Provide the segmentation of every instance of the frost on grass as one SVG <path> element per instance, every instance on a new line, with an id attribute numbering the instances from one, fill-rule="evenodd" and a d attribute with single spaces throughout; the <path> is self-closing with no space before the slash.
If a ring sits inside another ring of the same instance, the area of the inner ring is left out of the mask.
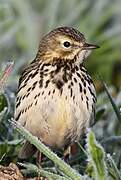
<path id="1" fill-rule="evenodd" d="M 87 142 L 86 147 L 87 147 L 89 166 L 88 166 L 91 170 L 92 168 L 92 176 L 93 176 L 95 180 L 107 180 L 107 169 L 105 159 L 105 152 L 102 146 L 96 141 L 94 133 L 90 130 L 88 130 L 87 137 Z"/>

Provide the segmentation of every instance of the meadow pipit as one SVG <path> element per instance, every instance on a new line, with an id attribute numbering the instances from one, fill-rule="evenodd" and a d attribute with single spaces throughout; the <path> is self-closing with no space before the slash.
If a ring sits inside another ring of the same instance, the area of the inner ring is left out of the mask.
<path id="1" fill-rule="evenodd" d="M 79 141 L 80 137 L 85 133 L 86 128 L 90 126 L 94 119 L 95 104 L 96 100 L 96 95 L 94 86 L 90 76 L 89 75 L 83 65 L 84 60 L 90 53 L 92 49 L 98 48 L 98 46 L 93 44 L 88 44 L 85 39 L 84 35 L 77 30 L 71 27 L 61 27 L 53 30 L 42 38 L 39 45 L 38 52 L 34 60 L 25 69 L 22 74 L 20 78 L 16 102 L 15 119 L 20 123 L 34 135 L 38 137 L 42 142 L 51 148 L 60 149 L 65 149 L 76 141 Z M 20 158 L 26 158 L 32 155 L 36 150 L 36 148 L 28 142 L 25 142 L 20 154 Z"/>

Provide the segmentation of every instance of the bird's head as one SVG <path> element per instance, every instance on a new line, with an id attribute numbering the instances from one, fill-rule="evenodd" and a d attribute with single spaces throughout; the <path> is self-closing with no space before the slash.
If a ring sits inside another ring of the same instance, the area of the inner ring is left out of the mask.
<path id="1" fill-rule="evenodd" d="M 44 36 L 40 42 L 38 54 L 39 57 L 44 60 L 49 62 L 49 63 L 54 61 L 55 59 L 59 60 L 60 59 L 66 61 L 70 61 L 72 60 L 79 61 L 81 64 L 85 58 L 89 55 L 91 50 L 94 49 L 98 48 L 99 46 L 92 44 L 87 43 L 83 34 L 77 30 L 71 27 L 61 27 L 51 31 L 51 32 Z"/>

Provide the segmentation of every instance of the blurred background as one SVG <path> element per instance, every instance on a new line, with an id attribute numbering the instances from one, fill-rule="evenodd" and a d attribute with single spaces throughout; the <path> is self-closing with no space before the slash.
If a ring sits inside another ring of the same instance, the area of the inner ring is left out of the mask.
<path id="1" fill-rule="evenodd" d="M 105 146 L 108 142 L 103 139 L 114 136 L 120 136 L 121 132 L 120 123 L 117 118 L 109 100 L 102 87 L 102 84 L 99 79 L 99 75 L 103 78 L 108 85 L 108 90 L 113 97 L 118 108 L 121 108 L 121 93 L 120 89 L 121 85 L 121 0 L 49 0 L 0 0 L 0 71 L 1 75 L 9 61 L 14 61 L 15 63 L 12 73 L 7 82 L 7 86 L 4 90 L 4 98 L 1 96 L 0 112 L 6 112 L 3 107 L 7 106 L 7 113 L 1 118 L 0 125 L 0 154 L 1 158 L 7 151 L 8 162 L 12 157 L 8 155 L 12 153 L 16 157 L 15 148 L 12 148 L 17 144 L 19 144 L 18 136 L 16 136 L 6 122 L 11 117 L 13 117 L 15 94 L 19 77 L 22 70 L 28 62 L 29 63 L 35 57 L 37 50 L 40 37 L 54 28 L 60 26 L 73 26 L 85 34 L 87 41 L 98 44 L 101 48 L 93 52 L 88 58 L 85 63 L 85 65 L 92 76 L 96 86 L 98 98 L 96 113 L 96 124 L 94 128 L 97 138 L 102 141 Z M 119 154 L 115 157 L 119 160 L 120 154 L 121 142 L 120 144 L 116 141 L 115 148 L 110 142 L 108 147 L 106 146 L 107 152 L 110 148 L 110 152 L 116 152 Z M 16 138 L 16 142 L 12 140 Z"/>
<path id="2" fill-rule="evenodd" d="M 121 72 L 121 9 L 120 11 L 121 4 L 120 0 L 67 0 L 38 0 L 34 1 L 30 0 L 23 0 L 19 1 L 15 0 L 0 0 L 0 60 L 1 68 L 4 63 L 10 60 L 15 61 L 14 73 L 15 77 L 19 72 L 21 68 L 35 57 L 38 46 L 38 41 L 42 35 L 56 27 L 61 26 L 71 26 L 75 27 L 85 34 L 86 38 L 90 42 L 98 43 L 101 48 L 93 53 L 86 62 L 87 67 L 89 72 L 94 75 L 94 80 L 97 81 L 97 74 L 99 74 L 109 83 L 119 87 L 121 84 L 120 80 Z M 100 89 L 100 85 L 98 88 Z"/>

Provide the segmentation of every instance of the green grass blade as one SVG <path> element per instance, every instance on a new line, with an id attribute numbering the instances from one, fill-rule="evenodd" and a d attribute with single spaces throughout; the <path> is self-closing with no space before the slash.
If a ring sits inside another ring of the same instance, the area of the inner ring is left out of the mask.
<path id="1" fill-rule="evenodd" d="M 108 90 L 108 88 L 105 82 L 101 79 L 103 86 L 108 96 L 113 108 L 118 119 L 121 124 L 121 114 L 118 107 L 117 106 L 114 101 Z"/>
<path id="2" fill-rule="evenodd" d="M 108 153 L 107 158 L 107 164 L 109 171 L 110 177 L 111 175 L 112 179 L 117 180 L 121 180 L 121 175 L 116 165 L 116 164 L 110 155 Z"/>
<path id="3" fill-rule="evenodd" d="M 69 180 L 70 179 L 71 180 L 69 177 L 68 179 L 66 178 L 61 176 L 50 172 L 46 171 L 42 169 L 40 169 L 35 165 L 28 163 L 24 164 L 22 163 L 18 163 L 19 165 L 25 168 L 29 171 L 34 172 L 38 175 L 40 176 L 40 175 L 48 178 L 49 179 L 58 180 L 56 179 L 61 180 Z"/>
<path id="4" fill-rule="evenodd" d="M 105 152 L 102 146 L 96 141 L 94 133 L 90 130 L 88 134 L 87 135 L 87 142 L 86 147 L 87 145 L 88 159 L 90 163 L 91 163 L 93 167 L 94 179 L 97 180 L 107 180 L 107 168 L 105 160 Z"/>

